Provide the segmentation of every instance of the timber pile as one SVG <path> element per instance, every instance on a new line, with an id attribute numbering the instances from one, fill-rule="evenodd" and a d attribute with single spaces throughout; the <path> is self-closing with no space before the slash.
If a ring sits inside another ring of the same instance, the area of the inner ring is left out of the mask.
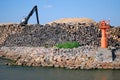
<path id="1" fill-rule="evenodd" d="M 17 29 L 16 32 L 14 32 L 14 34 L 8 34 L 10 35 L 6 37 L 8 38 L 5 38 L 4 42 L 2 42 L 2 46 L 25 46 L 42 47 L 40 46 L 48 47 L 52 47 L 59 43 L 63 43 L 67 41 L 76 41 L 80 43 L 82 45 L 83 45 L 100 46 L 100 42 L 101 34 L 99 28 L 94 25 L 89 25 L 89 27 L 84 24 L 78 23 L 71 24 L 65 23 L 51 23 L 53 24 L 39 25 L 41 26 L 37 25 L 28 25 L 24 27 L 19 26 L 18 27 Z M 120 42 L 112 37 L 110 37 L 109 40 L 109 46 L 117 46 L 115 45 L 119 46 L 120 44 Z M 11 33 L 13 33 L 14 29 Z M 20 27 L 22 28 L 18 28 Z M 20 29 L 20 31 L 18 30 Z"/>
<path id="2" fill-rule="evenodd" d="M 64 19 L 57 20 L 52 22 L 48 24 L 42 25 L 28 25 L 24 26 L 24 27 L 17 24 L 1 25 L 0 26 L 0 45 L 5 46 L 33 46 L 38 47 L 42 46 L 47 47 L 52 47 L 59 43 L 63 43 L 67 41 L 76 41 L 80 43 L 81 45 L 85 45 L 100 46 L 100 42 L 101 34 L 100 29 L 99 29 L 97 24 L 94 20 L 86 18 L 62 18 Z M 109 38 L 108 42 L 109 46 L 120 46 L 120 27 L 114 27 L 110 29 L 109 34 Z"/>
<path id="3" fill-rule="evenodd" d="M 34 25 L 26 26 L 24 28 L 21 33 L 11 34 L 13 35 L 8 36 L 6 40 L 5 40 L 3 45 L 6 46 L 41 46 L 50 47 L 54 46 L 59 43 L 62 43 L 68 41 L 78 41 L 80 44 L 85 45 L 95 45 L 99 46 L 100 36 L 100 31 L 96 28 L 98 27 L 90 26 L 92 27 L 87 27 L 84 25 L 78 24 L 80 23 L 76 24 L 71 25 L 71 24 L 54 23 L 50 25 L 48 24 L 47 24 L 42 27 Z"/>
<path id="4" fill-rule="evenodd" d="M 22 31 L 22 27 L 19 27 L 18 24 L 12 24 L 8 23 L 6 24 L 0 24 L 0 46 L 3 42 L 4 44 L 4 42 L 9 35 L 19 33 Z"/>
<path id="5" fill-rule="evenodd" d="M 120 41 L 120 25 L 119 27 L 115 27 L 110 29 L 110 36 L 114 39 Z"/>

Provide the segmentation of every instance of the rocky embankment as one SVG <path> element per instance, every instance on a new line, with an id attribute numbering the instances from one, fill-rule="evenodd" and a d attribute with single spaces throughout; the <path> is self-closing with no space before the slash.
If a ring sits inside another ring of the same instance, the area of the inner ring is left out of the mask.
<path id="1" fill-rule="evenodd" d="M 87 46 L 82 46 L 77 48 L 71 49 L 63 49 L 53 48 L 35 47 L 2 47 L 1 49 L 0 56 L 6 58 L 10 59 L 14 61 L 14 65 L 31 66 L 38 66 L 59 67 L 71 69 L 120 69 L 120 50 L 115 51 L 115 53 L 116 57 L 113 57 L 111 50 L 98 48 Z"/>
<path id="2" fill-rule="evenodd" d="M 10 59 L 14 61 L 16 65 L 31 66 L 48 66 L 59 67 L 63 67 L 71 69 L 102 69 L 100 68 L 109 69 L 120 69 L 120 27 L 116 27 L 110 28 L 110 30 L 106 33 L 110 34 L 108 36 L 108 44 L 109 48 L 107 49 L 103 49 L 99 48 L 100 44 L 101 33 L 99 28 L 98 28 L 97 24 L 91 23 L 82 23 L 78 22 L 66 23 L 54 23 L 56 22 L 48 24 L 42 25 L 31 25 L 21 26 L 17 24 L 4 25 L 0 25 L 0 56 L 6 58 Z M 81 46 L 77 48 L 69 49 L 60 49 L 53 47 L 57 44 L 66 42 L 67 41 L 78 41 Z"/>

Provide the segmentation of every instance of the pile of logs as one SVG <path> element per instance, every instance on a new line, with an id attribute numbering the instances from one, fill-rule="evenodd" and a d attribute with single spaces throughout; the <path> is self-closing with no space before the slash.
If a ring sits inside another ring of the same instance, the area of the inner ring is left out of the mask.
<path id="1" fill-rule="evenodd" d="M 48 47 L 52 47 L 59 43 L 63 43 L 67 41 L 76 41 L 80 43 L 81 45 L 85 45 L 100 46 L 100 42 L 101 34 L 100 30 L 96 25 L 90 24 L 89 25 L 78 23 L 51 23 L 53 24 L 37 25 L 28 25 L 23 27 L 21 26 L 15 25 L 19 27 L 16 27 L 21 29 L 19 30 L 18 28 L 16 32 L 13 32 L 16 34 L 11 34 L 8 36 L 7 37 L 4 41 L 3 43 L 2 41 L 2 46 L 33 46 L 37 47 L 41 46 Z M 112 37 L 110 37 L 108 41 L 109 41 L 109 46 L 113 46 L 120 45 L 120 42 Z M 12 32 L 15 31 L 14 29 Z M 120 31 L 118 31 L 119 32 L 120 34 Z"/>

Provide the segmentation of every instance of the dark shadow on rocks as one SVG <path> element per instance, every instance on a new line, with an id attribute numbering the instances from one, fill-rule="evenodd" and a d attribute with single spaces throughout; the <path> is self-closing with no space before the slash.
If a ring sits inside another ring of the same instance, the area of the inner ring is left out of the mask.
<path id="1" fill-rule="evenodd" d="M 111 50 L 112 54 L 112 61 L 114 61 L 116 57 L 115 53 L 116 49 L 113 49 Z"/>

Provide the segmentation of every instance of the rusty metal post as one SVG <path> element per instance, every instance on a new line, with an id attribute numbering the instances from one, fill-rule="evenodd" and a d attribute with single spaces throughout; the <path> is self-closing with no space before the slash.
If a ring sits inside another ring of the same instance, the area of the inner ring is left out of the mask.
<path id="1" fill-rule="evenodd" d="M 107 38 L 106 34 L 106 30 L 110 28 L 110 26 L 107 22 L 103 20 L 103 21 L 100 22 L 100 26 L 99 26 L 101 30 L 101 36 L 102 34 L 101 43 L 101 48 L 107 48 L 108 46 Z"/>

